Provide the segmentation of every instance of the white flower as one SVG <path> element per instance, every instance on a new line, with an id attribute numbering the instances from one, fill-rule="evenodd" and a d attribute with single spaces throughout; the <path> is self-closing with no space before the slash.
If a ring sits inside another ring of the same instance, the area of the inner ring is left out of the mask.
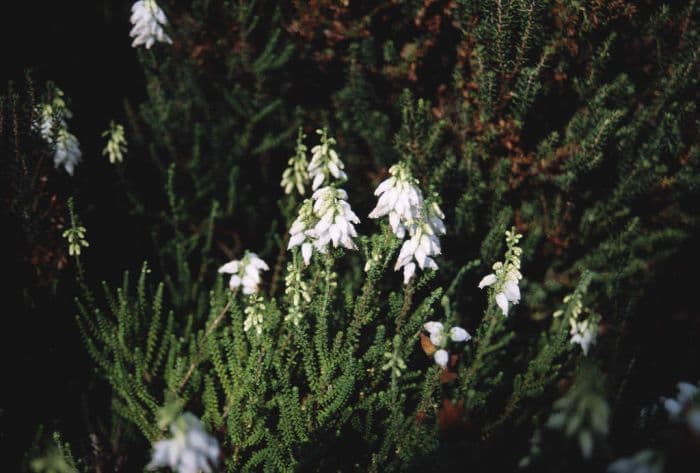
<path id="1" fill-rule="evenodd" d="M 587 355 L 591 344 L 595 344 L 596 334 L 596 328 L 590 324 L 588 320 L 577 322 L 574 318 L 570 318 L 570 323 L 571 327 L 570 332 L 571 336 L 570 343 L 580 345 L 585 355 Z"/>
<path id="2" fill-rule="evenodd" d="M 66 129 L 60 129 L 57 135 L 54 156 L 54 163 L 55 167 L 63 166 L 67 173 L 72 176 L 74 173 L 75 167 L 81 160 L 82 153 L 77 138 Z"/>
<path id="3" fill-rule="evenodd" d="M 331 148 L 336 143 L 335 139 L 328 137 L 327 131 L 324 127 L 323 131 L 319 129 L 315 132 L 321 136 L 321 144 L 317 145 L 312 148 L 312 158 L 308 168 L 308 173 L 311 179 L 313 179 L 312 186 L 312 190 L 317 190 L 328 178 L 329 182 L 331 176 L 341 181 L 345 181 L 348 177 L 344 171 L 344 165 L 340 159 L 336 151 Z"/>
<path id="4" fill-rule="evenodd" d="M 514 268 L 504 274 L 504 279 L 500 285 L 500 289 L 495 296 L 495 300 L 504 315 L 508 316 L 509 303 L 516 304 L 520 301 L 520 292 L 518 282 L 522 277 L 519 271 Z M 497 274 L 492 273 L 482 278 L 479 284 L 479 289 L 496 284 L 498 280 Z M 493 268 L 498 272 L 502 267 L 501 263 L 496 263 Z"/>
<path id="5" fill-rule="evenodd" d="M 352 239 L 358 235 L 353 224 L 359 223 L 359 219 L 353 211 L 347 201 L 347 193 L 342 189 L 327 186 L 316 191 L 312 196 L 313 200 L 313 211 L 318 220 L 314 227 L 305 233 L 313 238 L 313 245 L 320 253 L 325 253 L 330 242 L 335 248 L 342 246 L 348 249 L 358 249 Z"/>
<path id="6" fill-rule="evenodd" d="M 374 193 L 379 198 L 376 206 L 368 216 L 374 219 L 388 215 L 392 230 L 399 239 L 403 239 L 406 233 L 406 226 L 412 223 L 423 213 L 424 201 L 423 196 L 417 185 L 417 180 L 412 177 L 406 165 L 400 163 L 391 167 L 389 171 L 392 176 L 380 183 Z"/>
<path id="7" fill-rule="evenodd" d="M 149 50 L 156 41 L 167 43 L 172 43 L 171 39 L 165 32 L 163 28 L 168 22 L 163 10 L 158 6 L 155 0 L 139 0 L 134 3 L 131 10 L 132 14 L 130 20 L 133 26 L 129 35 L 135 39 L 132 43 L 132 47 L 136 47 L 144 44 Z"/>
<path id="8" fill-rule="evenodd" d="M 306 156 L 307 147 L 304 145 L 303 140 L 305 137 L 300 126 L 296 146 L 296 153 L 288 161 L 289 167 L 283 173 L 281 184 L 286 194 L 290 194 L 295 187 L 299 194 L 302 195 L 305 193 L 305 186 L 309 180 L 309 175 L 307 170 L 308 162 Z"/>
<path id="9" fill-rule="evenodd" d="M 665 409 L 667 410 L 670 419 L 677 422 L 684 421 L 693 432 L 700 435 L 700 406 L 694 401 L 700 392 L 700 387 L 687 382 L 680 382 L 677 384 L 678 392 L 676 398 L 667 398 L 663 399 Z"/>
<path id="10" fill-rule="evenodd" d="M 313 201 L 307 198 L 301 205 L 297 219 L 293 223 L 289 231 L 290 237 L 288 244 L 288 249 L 301 245 L 301 252 L 305 265 L 309 264 L 312 254 L 313 248 L 311 230 L 318 220 L 314 213 L 313 206 Z"/>
<path id="11" fill-rule="evenodd" d="M 40 135 L 49 145 L 53 146 L 54 152 L 54 164 L 56 168 L 63 166 L 67 173 L 72 176 L 74 173 L 76 165 L 81 161 L 82 154 L 79 143 L 76 137 L 68 131 L 68 126 L 66 120 L 72 117 L 72 114 L 66 105 L 63 99 L 63 92 L 56 88 L 54 91 L 54 97 L 52 102 L 48 104 L 41 104 L 38 108 L 38 116 L 37 120 L 34 124 L 34 129 L 38 131 Z"/>
<path id="12" fill-rule="evenodd" d="M 501 310 L 505 317 L 508 315 L 509 303 L 516 304 L 520 301 L 521 296 L 519 286 L 519 280 L 523 278 L 520 270 L 522 249 L 517 245 L 522 236 L 513 228 L 505 233 L 506 237 L 507 249 L 505 256 L 505 263 L 499 261 L 493 265 L 494 272 L 483 277 L 478 286 L 481 290 L 485 287 L 494 286 L 495 302 Z"/>
<path id="13" fill-rule="evenodd" d="M 229 282 L 230 289 L 233 290 L 243 286 L 242 293 L 248 295 L 253 294 L 258 292 L 260 282 L 261 282 L 260 272 L 269 270 L 268 265 L 253 252 L 246 251 L 242 260 L 233 260 L 220 267 L 218 273 L 227 273 L 232 275 Z"/>
<path id="14" fill-rule="evenodd" d="M 427 268 L 437 270 L 438 266 L 432 257 L 441 254 L 440 242 L 438 236 L 447 233 L 443 221 L 444 215 L 437 203 L 426 204 L 421 191 L 417 186 L 418 182 L 411 174 L 409 168 L 402 162 L 391 167 L 389 171 L 392 176 L 380 183 L 375 191 L 375 195 L 379 196 L 378 203 L 369 215 L 370 219 L 388 216 L 390 225 L 394 233 L 399 239 L 403 239 L 408 232 L 409 239 L 403 243 L 395 265 L 395 271 L 403 268 L 404 284 L 408 283 L 415 273 L 416 264 L 422 269 Z"/>
<path id="15" fill-rule="evenodd" d="M 434 360 L 436 364 L 442 367 L 443 369 L 446 368 L 449 359 L 449 355 L 447 351 L 443 349 L 440 349 L 435 352 L 434 356 Z"/>
<path id="16" fill-rule="evenodd" d="M 435 363 L 444 368 L 446 367 L 449 356 L 448 352 L 444 349 L 447 345 L 448 337 L 454 342 L 465 342 L 470 340 L 471 338 L 467 331 L 460 327 L 454 326 L 447 332 L 446 332 L 443 324 L 435 321 L 429 321 L 424 324 L 423 327 L 430 335 L 430 341 L 437 349 L 433 355 Z"/>
<path id="17" fill-rule="evenodd" d="M 197 473 L 202 472 L 209 473 L 213 472 L 211 466 L 217 464 L 220 453 L 218 442 L 206 432 L 200 420 L 190 413 L 185 413 L 170 425 L 170 430 L 173 436 L 170 440 L 159 440 L 153 446 L 152 459 L 146 468 L 153 470 L 164 467 L 169 467 L 177 473 Z"/>
<path id="18" fill-rule="evenodd" d="M 108 142 L 102 152 L 103 155 L 108 155 L 111 164 L 123 161 L 123 156 L 126 151 L 127 141 L 126 143 L 124 128 L 121 124 L 116 124 L 113 120 L 110 124 L 110 129 L 103 132 L 102 137 L 108 137 Z"/>

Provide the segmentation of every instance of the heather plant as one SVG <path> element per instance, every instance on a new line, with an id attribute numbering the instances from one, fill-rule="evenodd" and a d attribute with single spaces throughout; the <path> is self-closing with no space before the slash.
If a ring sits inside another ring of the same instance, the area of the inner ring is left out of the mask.
<path id="1" fill-rule="evenodd" d="M 146 99 L 137 107 L 127 105 L 125 127 L 112 121 L 101 142 L 132 213 L 153 242 L 140 269 L 126 268 L 123 277 L 97 281 L 86 257 L 102 246 L 83 214 L 94 212 L 84 194 L 66 202 L 61 244 L 76 269 L 77 326 L 93 365 L 110 390 L 108 430 L 90 438 L 93 454 L 77 460 L 59 437 L 30 464 L 39 472 L 105 469 L 99 446 L 111 445 L 116 465 L 190 473 L 216 471 L 499 471 L 571 471 L 586 468 L 621 471 L 639 464 L 658 470 L 667 459 L 663 442 L 623 451 L 616 437 L 637 358 L 630 334 L 644 308 L 639 304 L 668 260 L 698 235 L 700 160 L 697 136 L 698 4 L 457 0 L 453 2 L 302 2 L 144 1 L 133 4 L 131 38 L 145 75 Z M 12 91 L 1 101 L 3 150 L 13 150 L 12 179 L 27 190 L 14 196 L 12 210 L 27 221 L 33 189 L 27 176 L 24 149 L 40 149 L 70 174 L 83 157 L 67 121 L 72 116 L 62 91 L 52 86 L 17 119 L 16 102 L 27 99 Z M 663 425 L 697 439 L 697 386 L 683 382 L 675 399 L 655 393 L 657 409 L 644 433 Z"/>

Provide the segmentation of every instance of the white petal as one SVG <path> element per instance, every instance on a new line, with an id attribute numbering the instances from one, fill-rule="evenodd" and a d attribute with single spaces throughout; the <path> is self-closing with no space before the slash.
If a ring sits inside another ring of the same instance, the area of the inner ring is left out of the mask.
<path id="1" fill-rule="evenodd" d="M 441 332 L 444 328 L 443 324 L 439 322 L 431 321 L 424 323 L 423 328 L 431 334 L 438 332 Z"/>
<path id="2" fill-rule="evenodd" d="M 219 267 L 218 272 L 221 273 L 226 273 L 231 274 L 236 273 L 239 271 L 240 265 L 240 261 L 238 260 L 233 260 Z"/>
<path id="3" fill-rule="evenodd" d="M 230 289 L 232 290 L 240 286 L 242 282 L 241 277 L 236 274 L 235 274 L 231 276 L 229 283 Z"/>
<path id="4" fill-rule="evenodd" d="M 446 368 L 449 359 L 449 355 L 447 351 L 443 349 L 441 349 L 436 351 L 434 355 L 434 362 L 443 368 Z"/>
<path id="5" fill-rule="evenodd" d="M 513 280 L 508 280 L 504 285 L 504 292 L 508 300 L 513 303 L 516 304 L 520 301 L 520 291 L 517 282 Z"/>
<path id="6" fill-rule="evenodd" d="M 312 251 L 313 247 L 311 243 L 304 243 L 301 248 L 303 260 L 304 260 L 305 266 L 309 264 L 312 253 Z"/>
<path id="7" fill-rule="evenodd" d="M 408 284 L 408 283 L 415 272 L 415 267 L 416 267 L 415 263 L 410 263 L 404 266 L 404 284 Z"/>
<path id="8" fill-rule="evenodd" d="M 455 342 L 460 342 L 467 341 L 471 339 L 471 337 L 466 330 L 460 327 L 452 327 L 450 331 L 450 335 L 451 339 Z"/>
<path id="9" fill-rule="evenodd" d="M 498 293 L 495 297 L 496 302 L 499 307 L 505 316 L 509 315 L 508 314 L 508 301 L 506 295 L 503 293 Z"/>
<path id="10" fill-rule="evenodd" d="M 478 288 L 483 289 L 484 287 L 493 285 L 496 281 L 497 279 L 495 275 L 496 274 L 491 273 L 483 278 L 482 279 L 479 283 Z"/>

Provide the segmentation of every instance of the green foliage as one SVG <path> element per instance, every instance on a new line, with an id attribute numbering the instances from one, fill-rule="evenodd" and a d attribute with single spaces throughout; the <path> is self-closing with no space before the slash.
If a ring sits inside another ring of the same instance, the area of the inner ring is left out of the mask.
<path id="1" fill-rule="evenodd" d="M 470 468 L 486 471 L 513 468 L 533 438 L 523 467 L 548 450 L 540 444 L 553 429 L 575 439 L 585 460 L 602 451 L 612 416 L 608 393 L 621 389 L 626 375 L 606 353 L 616 352 L 656 270 L 698 232 L 700 165 L 697 129 L 698 4 L 635 7 L 631 3 L 527 0 L 388 3 L 374 8 L 329 2 L 240 2 L 200 0 L 168 9 L 175 45 L 137 52 L 146 75 L 148 99 L 131 116 L 130 157 L 124 162 L 125 192 L 154 239 L 155 268 L 144 265 L 135 283 L 126 272 L 121 287 L 104 281 L 100 297 L 94 295 L 88 272 L 78 271 L 85 292 L 76 318 L 89 354 L 112 390 L 111 409 L 149 443 L 165 437 L 168 421 L 185 410 L 197 413 L 222 446 L 223 471 L 392 471 Z M 335 248 L 304 265 L 299 248 L 288 250 L 289 230 L 303 195 L 308 134 L 318 126 L 346 163 L 348 198 L 362 220 L 357 252 Z M 400 244 L 386 224 L 363 222 L 375 201 L 372 193 L 390 165 L 400 161 L 416 176 L 427 200 L 441 203 L 447 224 L 438 271 L 423 271 L 406 286 L 392 269 Z M 215 269 L 223 262 L 244 254 L 246 247 L 259 253 L 271 266 L 258 293 L 249 296 L 228 289 Z M 474 336 L 442 369 L 432 363 L 433 344 L 421 329 L 429 319 L 466 327 Z M 584 355 L 570 340 L 569 323 L 585 313 L 587 322 L 615 327 L 595 340 L 600 348 Z M 519 274 L 522 259 L 521 302 L 507 319 L 496 302 L 509 274 Z M 538 457 L 565 472 L 579 460 Z M 476 282 L 493 269 L 498 281 L 482 292 Z M 498 442 L 513 431 L 516 447 L 504 454 Z M 72 219 L 71 254 L 84 237 Z M 3 117 L 16 106 L 17 94 L 2 100 Z M 286 162 L 299 171 L 279 188 Z M 640 48 L 638 38 L 653 39 L 654 48 Z M 19 170 L 25 155 L 15 151 L 15 167 Z M 139 154 L 151 157 L 150 164 L 130 158 Z"/>

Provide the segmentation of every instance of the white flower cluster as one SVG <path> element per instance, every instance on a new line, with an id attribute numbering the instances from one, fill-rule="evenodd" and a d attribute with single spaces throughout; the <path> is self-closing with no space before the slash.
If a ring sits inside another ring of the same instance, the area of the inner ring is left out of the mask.
<path id="1" fill-rule="evenodd" d="M 309 182 L 308 165 L 306 154 L 307 148 L 303 141 L 306 136 L 300 127 L 298 135 L 295 155 L 289 158 L 288 162 L 289 166 L 283 173 L 281 184 L 286 194 L 290 194 L 295 187 L 300 195 L 304 195 L 305 191 L 305 185 Z"/>
<path id="2" fill-rule="evenodd" d="M 300 245 L 302 255 L 305 265 L 309 264 L 314 248 L 320 253 L 326 253 L 330 243 L 335 247 L 343 246 L 348 249 L 358 249 L 352 239 L 358 235 L 353 224 L 359 223 L 359 219 L 352 210 L 347 200 L 347 194 L 343 189 L 337 188 L 330 181 L 334 178 L 340 181 L 346 180 L 347 176 L 343 170 L 344 166 L 337 154 L 331 147 L 336 141 L 328 136 L 326 128 L 322 130 L 316 130 L 321 137 L 321 144 L 312 148 L 313 157 L 308 167 L 308 173 L 313 179 L 312 189 L 315 191 L 311 198 L 303 202 L 298 215 L 289 231 L 290 235 L 288 250 Z M 300 131 L 300 137 L 297 143 L 298 151 L 301 142 L 302 136 Z M 329 181 L 325 187 L 317 188 L 327 180 Z"/>
<path id="3" fill-rule="evenodd" d="M 321 143 L 312 148 L 312 158 L 308 168 L 308 173 L 311 179 L 313 179 L 312 186 L 312 190 L 317 190 L 326 181 L 330 181 L 332 177 L 340 181 L 347 181 L 347 176 L 344 170 L 344 166 L 337 153 L 332 147 L 337 141 L 333 138 L 328 136 L 327 129 L 317 129 L 315 132 L 321 136 Z"/>
<path id="4" fill-rule="evenodd" d="M 695 434 L 700 435 L 700 388 L 696 385 L 686 382 L 679 382 L 677 385 L 678 393 L 676 398 L 669 398 L 663 399 L 665 409 L 668 413 L 671 420 L 677 422 L 681 422 L 685 421 L 687 425 Z"/>
<path id="5" fill-rule="evenodd" d="M 262 296 L 255 295 L 251 295 L 248 301 L 248 303 L 243 312 L 247 315 L 243 329 L 246 332 L 252 328 L 254 328 L 258 336 L 262 333 L 263 325 L 263 319 L 265 308 L 264 300 Z"/>
<path id="6" fill-rule="evenodd" d="M 516 304 L 520 301 L 520 297 L 519 280 L 523 278 L 520 269 L 521 264 L 520 259 L 523 250 L 517 245 L 522 236 L 515 231 L 515 229 L 511 229 L 510 231 L 506 231 L 506 240 L 508 248 L 506 252 L 505 263 L 499 261 L 493 265 L 494 272 L 484 277 L 479 283 L 478 287 L 482 289 L 489 286 L 494 286 L 495 300 L 504 315 L 508 316 L 509 303 Z"/>
<path id="7" fill-rule="evenodd" d="M 189 412 L 183 414 L 171 424 L 170 428 L 172 439 L 157 441 L 153 446 L 152 459 L 146 468 L 153 470 L 167 466 L 177 473 L 212 473 L 211 466 L 217 464 L 220 453 L 220 449 L 217 440 L 206 432 L 201 421 Z"/>
<path id="8" fill-rule="evenodd" d="M 144 44 L 147 49 L 150 49 L 156 41 L 172 44 L 171 38 L 164 31 L 163 27 L 167 25 L 168 21 L 163 11 L 158 5 L 155 0 L 138 0 L 133 5 L 131 9 L 132 13 L 130 20 L 133 26 L 129 36 L 134 38 L 132 43 L 132 47 L 137 47 Z"/>
<path id="9" fill-rule="evenodd" d="M 437 350 L 434 352 L 433 356 L 435 363 L 445 369 L 449 359 L 449 354 L 445 347 L 447 346 L 448 336 L 454 342 L 464 342 L 468 341 L 472 338 L 467 331 L 460 327 L 454 326 L 447 332 L 441 322 L 429 321 L 424 324 L 424 329 L 429 333 L 431 342 Z"/>
<path id="10" fill-rule="evenodd" d="M 433 257 L 442 253 L 438 236 L 447 233 L 443 220 L 445 216 L 436 202 L 426 203 L 422 193 L 417 186 L 418 182 L 411 174 L 408 166 L 401 162 L 391 167 L 389 171 L 391 176 L 380 184 L 375 191 L 375 195 L 379 196 L 377 205 L 368 216 L 374 219 L 387 216 L 393 232 L 399 239 L 403 239 L 408 232 L 409 239 L 403 244 L 395 266 L 395 270 L 404 269 L 404 284 L 408 283 L 416 271 L 416 262 L 421 269 L 427 268 L 437 270 L 438 266 Z"/>
<path id="11" fill-rule="evenodd" d="M 288 249 L 301 245 L 301 250 L 304 262 L 308 266 L 314 248 L 320 253 L 326 253 L 330 243 L 336 248 L 342 246 L 348 249 L 358 249 L 352 239 L 358 235 L 353 224 L 359 223 L 359 219 L 352 210 L 347 200 L 347 194 L 343 189 L 327 186 L 315 191 L 311 199 L 306 199 L 302 205 L 297 218 L 290 229 L 291 237 L 288 244 Z"/>
<path id="12" fill-rule="evenodd" d="M 268 265 L 253 252 L 246 251 L 242 260 L 233 260 L 225 264 L 218 269 L 218 273 L 226 273 L 232 275 L 229 282 L 230 289 L 234 290 L 242 286 L 242 292 L 247 295 L 254 294 L 258 292 L 260 282 L 261 282 L 260 272 L 269 270 Z"/>
<path id="13" fill-rule="evenodd" d="M 587 355 L 591 344 L 595 343 L 597 332 L 597 326 L 589 320 L 578 321 L 572 317 L 569 321 L 571 326 L 570 331 L 571 338 L 569 343 L 580 345 L 585 355 Z"/>
<path id="14" fill-rule="evenodd" d="M 101 154 L 108 156 L 111 163 L 122 162 L 124 154 L 127 149 L 127 145 L 124 128 L 121 124 L 117 124 L 114 122 L 110 122 L 110 129 L 102 133 L 102 136 L 108 138 L 107 144 Z"/>
<path id="15" fill-rule="evenodd" d="M 34 124 L 34 128 L 39 131 L 40 136 L 54 149 L 54 154 L 53 158 L 55 167 L 63 166 L 67 173 L 72 176 L 74 173 L 76 165 L 80 162 L 82 155 L 78 141 L 76 137 L 68 131 L 68 126 L 66 121 L 72 117 L 72 114 L 66 105 L 63 99 L 63 92 L 57 88 L 54 91 L 54 97 L 51 103 L 42 104 L 38 106 L 38 119 Z"/>

